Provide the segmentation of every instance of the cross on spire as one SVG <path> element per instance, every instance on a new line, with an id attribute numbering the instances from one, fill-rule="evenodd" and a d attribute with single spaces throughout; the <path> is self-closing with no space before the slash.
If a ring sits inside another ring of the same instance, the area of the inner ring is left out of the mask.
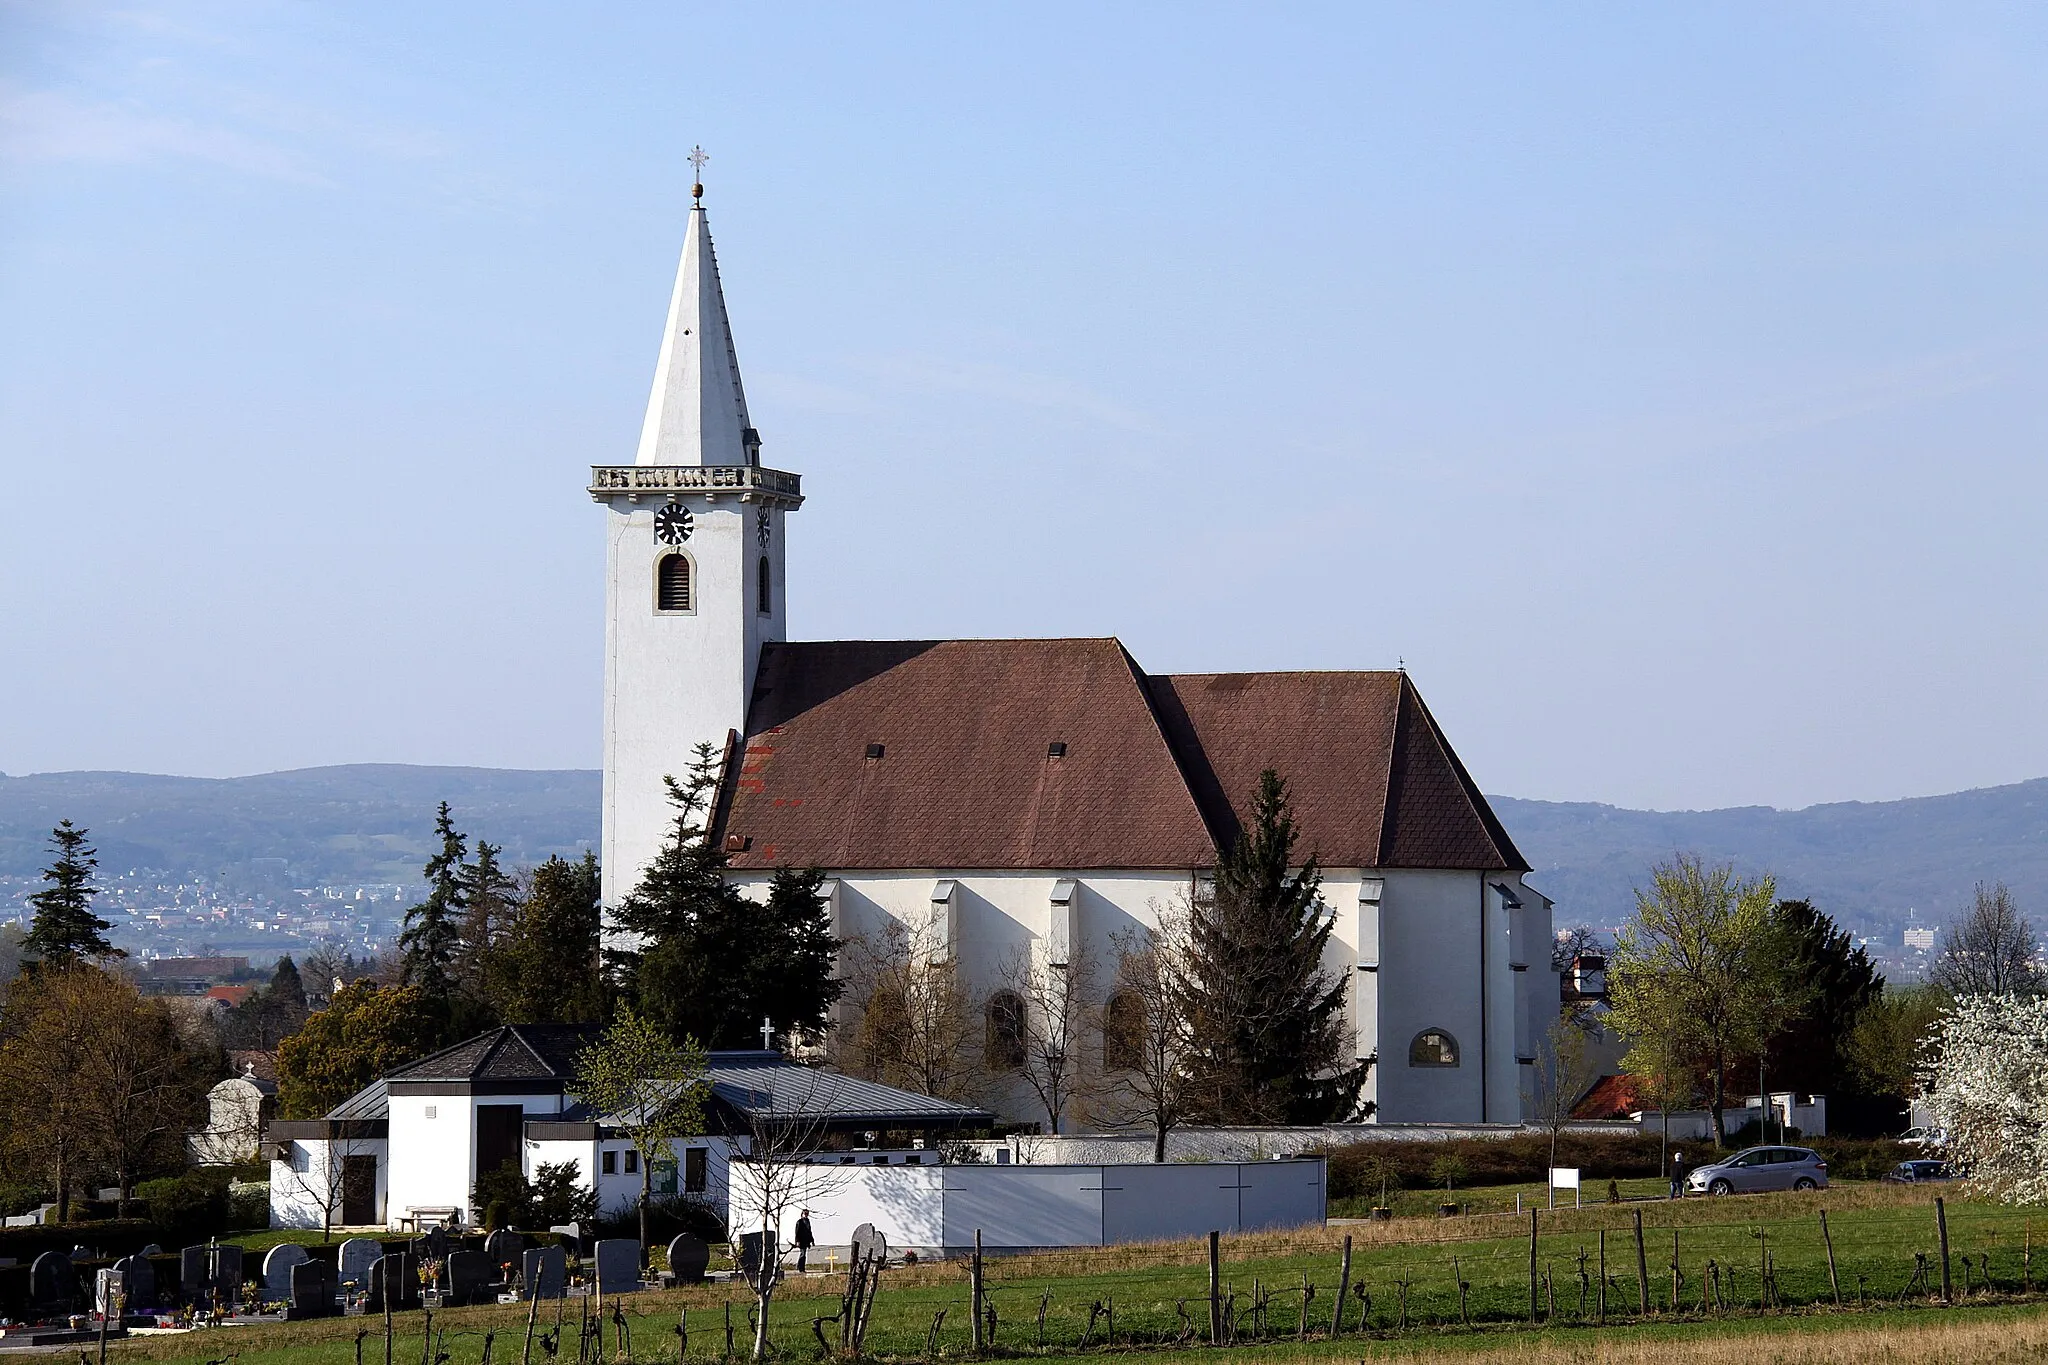
<path id="1" fill-rule="evenodd" d="M 774 1032 L 771 1019 L 764 1015 L 763 1022 L 761 1027 L 763 1050 L 768 1051 L 773 1050 L 773 1038 Z"/>
<path id="2" fill-rule="evenodd" d="M 702 168 L 710 158 L 700 145 L 695 145 L 686 159 L 694 166 L 693 200 L 701 201 L 703 186 L 701 182 Z"/>

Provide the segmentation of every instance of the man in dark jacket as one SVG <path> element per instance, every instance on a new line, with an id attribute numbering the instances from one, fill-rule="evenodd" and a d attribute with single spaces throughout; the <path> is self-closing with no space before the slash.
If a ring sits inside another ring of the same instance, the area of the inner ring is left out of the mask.
<path id="1" fill-rule="evenodd" d="M 810 1218 L 810 1210 L 806 1208 L 801 1211 L 794 1230 L 794 1239 L 797 1250 L 796 1270 L 800 1273 L 805 1271 L 808 1250 L 816 1244 Z"/>

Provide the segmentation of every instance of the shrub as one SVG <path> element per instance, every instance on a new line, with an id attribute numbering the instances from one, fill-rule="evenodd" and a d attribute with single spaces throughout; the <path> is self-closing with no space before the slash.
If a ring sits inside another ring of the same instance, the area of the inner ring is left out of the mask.
<path id="1" fill-rule="evenodd" d="M 597 1215 L 597 1196 L 595 1191 L 578 1184 L 580 1168 L 578 1161 L 560 1163 L 540 1163 L 531 1186 L 532 1204 L 532 1220 L 537 1226 L 548 1227 L 574 1222 L 592 1221 Z"/>
<path id="2" fill-rule="evenodd" d="M 534 1222 L 532 1187 L 517 1164 L 509 1161 L 495 1170 L 482 1174 L 477 1178 L 472 1194 L 472 1206 L 485 1209 L 485 1226 L 490 1229 L 528 1226 Z"/>
<path id="3" fill-rule="evenodd" d="M 186 1245 L 229 1230 L 232 1212 L 227 1173 L 204 1169 L 177 1176 L 145 1181 L 136 1186 L 135 1193 L 150 1209 L 152 1222 L 164 1233 L 164 1245 Z"/>

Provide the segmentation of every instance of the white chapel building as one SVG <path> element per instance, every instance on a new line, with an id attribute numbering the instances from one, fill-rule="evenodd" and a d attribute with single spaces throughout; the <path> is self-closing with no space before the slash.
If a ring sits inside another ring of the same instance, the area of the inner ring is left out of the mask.
<path id="1" fill-rule="evenodd" d="M 1535 1047 L 1558 1010 L 1550 902 L 1523 881 L 1529 868 L 1403 671 L 1149 675 L 1116 639 L 795 642 L 789 615 L 804 586 L 786 581 L 784 547 L 803 501 L 800 476 L 766 466 L 747 403 L 702 199 L 692 209 L 635 461 L 592 469 L 589 494 L 606 509 L 607 590 L 602 857 L 606 904 L 631 890 L 673 825 L 662 778 L 685 772 L 699 742 L 724 743 L 727 758 L 714 826 L 739 884 L 762 889 L 778 865 L 824 867 L 838 934 L 876 933 L 892 916 L 955 956 L 971 986 L 993 993 L 1001 964 L 1023 948 L 1059 961 L 1076 947 L 1110 962 L 1116 934 L 1150 923 L 1212 865 L 1264 768 L 1288 780 L 1301 842 L 1325 868 L 1324 901 L 1335 922 L 1329 967 L 1348 981 L 1356 1056 L 1377 1058 L 1364 1090 L 1380 1122 L 1519 1123 L 1524 1115 Z M 1022 1094 L 994 1106 L 1014 1119 L 1034 1116 Z"/>

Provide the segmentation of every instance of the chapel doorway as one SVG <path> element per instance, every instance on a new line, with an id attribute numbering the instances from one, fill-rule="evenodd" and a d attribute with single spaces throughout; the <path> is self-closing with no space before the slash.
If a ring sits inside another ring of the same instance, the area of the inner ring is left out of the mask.
<path id="1" fill-rule="evenodd" d="M 516 1167 L 521 1166 L 523 1126 L 523 1106 L 516 1104 L 487 1104 L 477 1106 L 476 1157 L 475 1174 L 479 1177 L 492 1173 L 509 1163 Z"/>
<path id="2" fill-rule="evenodd" d="M 347 1155 L 342 1158 L 342 1191 L 340 1221 L 343 1226 L 367 1226 L 379 1222 L 376 1205 L 377 1159 L 375 1155 Z"/>

